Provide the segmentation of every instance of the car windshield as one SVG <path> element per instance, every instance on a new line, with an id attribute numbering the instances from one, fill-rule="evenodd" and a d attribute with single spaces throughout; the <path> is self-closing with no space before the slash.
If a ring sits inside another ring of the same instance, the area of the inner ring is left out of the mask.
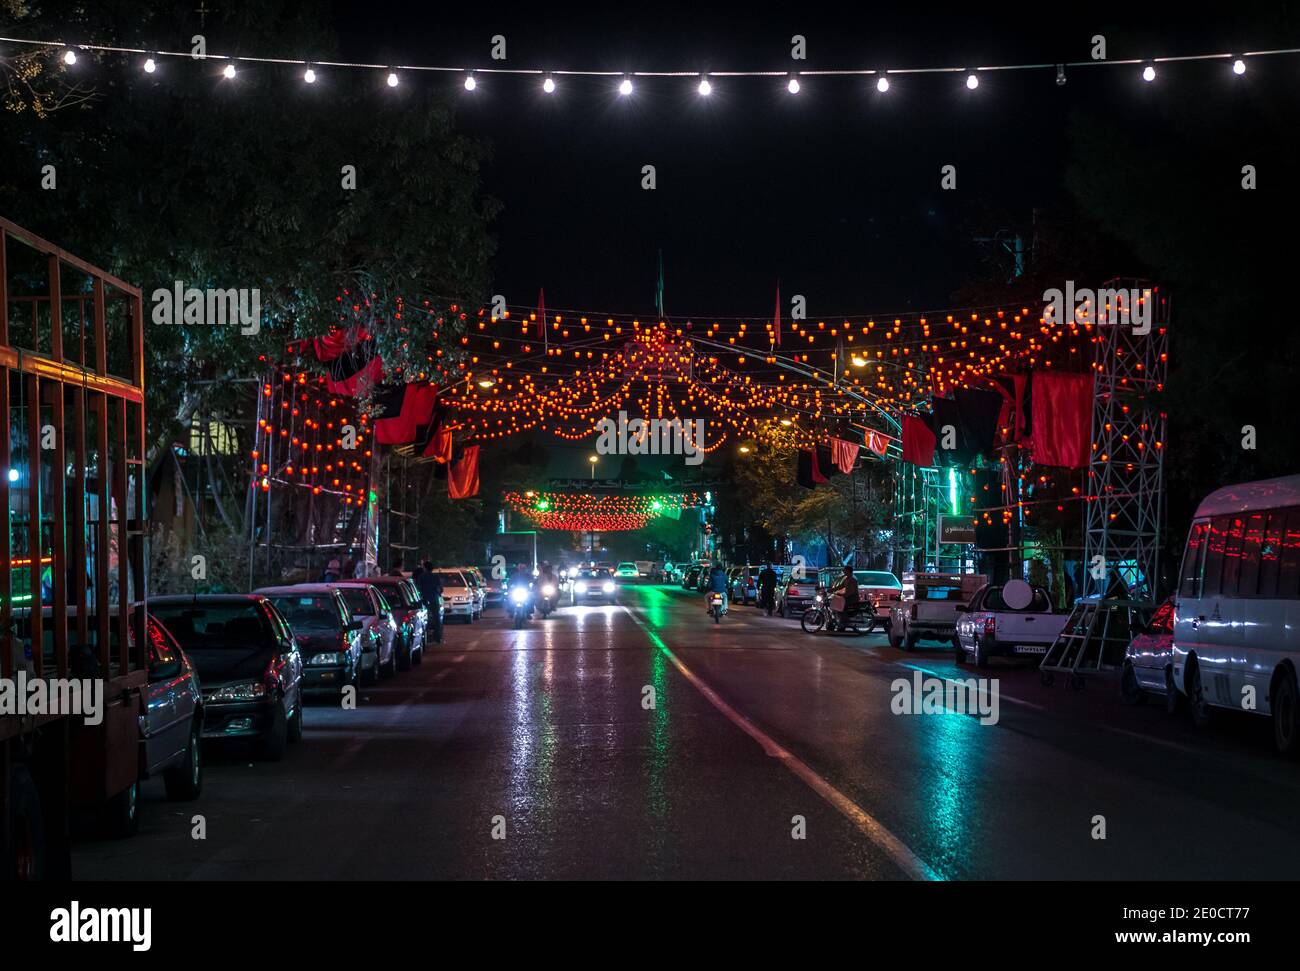
<path id="1" fill-rule="evenodd" d="M 413 606 L 416 601 L 410 596 L 407 586 L 408 581 L 403 581 L 399 583 L 388 583 L 374 584 L 388 604 L 401 608 Z"/>
<path id="2" fill-rule="evenodd" d="M 362 587 L 339 587 L 350 610 L 354 616 L 373 616 L 375 611 L 366 589 Z"/>
<path id="3" fill-rule="evenodd" d="M 250 650 L 265 641 L 267 633 L 266 617 L 258 602 L 249 601 L 242 603 L 220 604 L 150 604 L 150 611 L 187 651 L 206 649 Z"/>
<path id="4" fill-rule="evenodd" d="M 306 631 L 320 632 L 337 631 L 341 628 L 341 619 L 337 604 L 332 595 L 325 594 L 309 594 L 305 595 L 281 595 L 270 597 L 271 601 L 284 617 L 296 634 Z"/>
<path id="5" fill-rule="evenodd" d="M 608 570 L 602 569 L 590 569 L 583 571 L 582 576 L 588 579 L 595 579 L 599 580 L 608 578 L 610 574 Z"/>
<path id="6" fill-rule="evenodd" d="M 901 589 L 901 582 L 892 573 L 872 571 L 855 571 L 855 575 L 860 585 L 867 586 Z"/>
<path id="7" fill-rule="evenodd" d="M 464 578 L 459 572 L 451 571 L 440 571 L 434 570 L 433 574 L 438 577 L 441 583 L 445 587 L 466 587 L 468 586 Z"/>

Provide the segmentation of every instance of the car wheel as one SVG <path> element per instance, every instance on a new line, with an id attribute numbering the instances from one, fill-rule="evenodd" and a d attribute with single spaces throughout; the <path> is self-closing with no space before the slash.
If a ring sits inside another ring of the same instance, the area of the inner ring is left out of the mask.
<path id="1" fill-rule="evenodd" d="M 1178 691 L 1174 682 L 1172 667 L 1166 667 L 1165 672 L 1165 693 L 1164 704 L 1166 713 L 1172 716 L 1178 713 L 1183 704 L 1183 697 Z"/>
<path id="2" fill-rule="evenodd" d="M 427 633 L 422 641 L 418 651 L 413 652 L 411 659 L 411 663 L 416 666 L 422 664 L 425 647 L 427 640 Z"/>
<path id="3" fill-rule="evenodd" d="M 901 638 L 899 634 L 892 625 L 891 625 L 887 632 L 888 644 L 895 649 L 900 649 L 901 645 Z"/>
<path id="4" fill-rule="evenodd" d="M 1185 675 L 1185 683 L 1187 687 L 1188 707 L 1193 725 L 1198 729 L 1206 727 L 1210 720 L 1210 709 L 1205 697 L 1199 670 L 1199 666 L 1194 659 L 1189 659 Z"/>
<path id="5" fill-rule="evenodd" d="M 192 726 L 186 751 L 182 761 L 164 773 L 164 781 L 167 798 L 174 801 L 188 801 L 196 799 L 201 794 L 202 784 L 202 774 L 201 723 L 200 718 L 196 717 Z"/>
<path id="6" fill-rule="evenodd" d="M 1270 703 L 1273 719 L 1275 746 L 1278 753 L 1288 758 L 1294 758 L 1300 754 L 1300 694 L 1297 690 L 1296 680 L 1294 671 L 1288 667 L 1281 671 L 1271 692 Z"/>
<path id="7" fill-rule="evenodd" d="M 406 671 L 410 669 L 412 665 L 412 646 L 407 646 L 401 652 L 396 654 L 397 659 L 395 668 L 399 671 Z"/>
<path id="8" fill-rule="evenodd" d="M 9 772 L 8 785 L 8 826 L 10 840 L 4 847 L 3 871 L 0 875 L 0 882 L 11 880 L 29 881 L 42 880 L 45 875 L 45 842 L 39 792 L 26 767 L 22 765 L 14 765 Z"/>
<path id="9" fill-rule="evenodd" d="M 1146 693 L 1138 683 L 1134 667 L 1131 663 L 1125 663 L 1121 677 L 1121 695 L 1125 703 L 1131 705 L 1142 705 L 1146 699 Z"/>
<path id="10" fill-rule="evenodd" d="M 280 761 L 283 757 L 286 749 L 288 728 L 286 715 L 282 704 L 276 704 L 271 725 L 264 736 L 256 741 L 255 746 L 259 758 L 264 761 Z"/>
<path id="11" fill-rule="evenodd" d="M 136 779 L 128 787 L 109 799 L 104 808 L 103 817 L 109 836 L 116 838 L 124 838 L 132 836 L 138 831 L 139 821 L 139 783 Z"/>
<path id="12" fill-rule="evenodd" d="M 913 631 L 905 631 L 903 638 L 903 650 L 909 652 L 914 651 L 917 644 L 917 637 Z"/>
<path id="13" fill-rule="evenodd" d="M 303 736 L 303 703 L 300 690 L 298 701 L 286 724 L 286 733 L 287 741 L 291 743 L 300 742 Z"/>

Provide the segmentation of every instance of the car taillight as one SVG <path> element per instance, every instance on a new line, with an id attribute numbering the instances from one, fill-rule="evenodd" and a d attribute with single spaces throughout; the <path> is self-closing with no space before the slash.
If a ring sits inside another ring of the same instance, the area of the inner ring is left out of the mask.
<path id="1" fill-rule="evenodd" d="M 994 636 L 996 633 L 996 618 L 992 617 L 987 617 L 984 622 L 984 634 L 987 636 Z"/>
<path id="2" fill-rule="evenodd" d="M 798 587 L 789 587 L 787 590 L 787 596 L 800 596 L 802 595 Z"/>

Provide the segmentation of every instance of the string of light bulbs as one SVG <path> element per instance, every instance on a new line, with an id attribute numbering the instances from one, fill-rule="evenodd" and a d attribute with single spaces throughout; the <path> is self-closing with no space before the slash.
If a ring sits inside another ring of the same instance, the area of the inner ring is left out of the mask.
<path id="1" fill-rule="evenodd" d="M 76 66 L 78 51 L 142 56 L 141 69 L 150 75 L 157 71 L 159 58 L 225 61 L 221 75 L 231 81 L 238 75 L 237 63 L 264 64 L 303 67 L 302 82 L 314 85 L 322 68 L 386 72 L 386 85 L 395 88 L 400 84 L 402 71 L 462 75 L 464 89 L 472 92 L 479 86 L 477 76 L 508 75 L 542 78 L 542 92 L 553 95 L 558 90 L 557 77 L 618 78 L 617 93 L 626 97 L 635 91 L 634 78 L 696 78 L 698 93 L 706 98 L 713 93 L 715 78 L 784 78 L 790 94 L 799 94 L 802 78 L 833 77 L 875 77 L 877 92 L 889 92 L 891 75 L 965 74 L 964 86 L 973 91 L 979 87 L 982 73 L 1013 71 L 1054 71 L 1057 85 L 1066 84 L 1068 68 L 1140 66 L 1142 80 L 1153 83 L 1157 76 L 1157 65 L 1188 62 L 1229 61 L 1232 74 L 1245 75 L 1248 59 L 1300 55 L 1300 47 L 1153 57 L 962 66 L 826 69 L 688 71 L 557 69 L 510 67 L 478 67 L 426 64 L 384 64 L 360 62 L 162 50 L 0 36 L 0 42 L 51 49 L 68 67 Z"/>

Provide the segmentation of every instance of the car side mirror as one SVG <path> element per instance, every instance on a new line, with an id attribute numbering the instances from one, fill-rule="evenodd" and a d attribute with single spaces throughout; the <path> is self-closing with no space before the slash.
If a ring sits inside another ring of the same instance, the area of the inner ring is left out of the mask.
<path id="1" fill-rule="evenodd" d="M 155 664 L 150 666 L 148 677 L 150 682 L 155 682 L 169 680 L 176 677 L 181 673 L 182 667 L 180 660 L 174 660 L 169 662 Z"/>

